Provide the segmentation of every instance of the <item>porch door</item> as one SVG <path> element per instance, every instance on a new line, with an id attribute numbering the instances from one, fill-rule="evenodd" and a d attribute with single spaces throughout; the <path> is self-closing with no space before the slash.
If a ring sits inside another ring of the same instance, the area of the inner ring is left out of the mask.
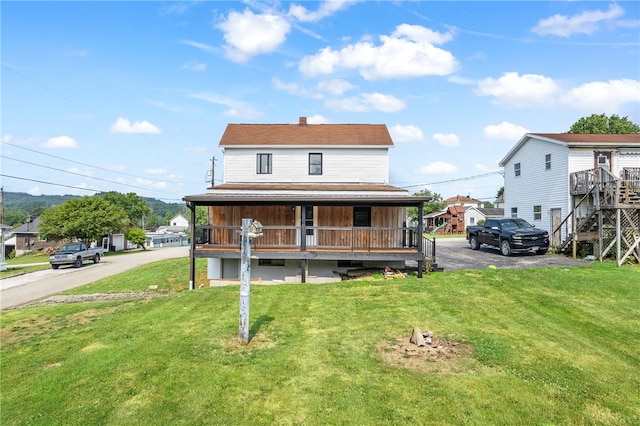
<path id="1" fill-rule="evenodd" d="M 306 228 L 306 246 L 313 246 L 317 245 L 317 230 L 313 228 L 317 226 L 317 206 L 309 206 L 305 206 L 304 217 L 302 217 L 302 210 L 300 206 L 296 206 L 296 210 L 297 226 L 302 226 L 303 221 Z M 301 241 L 300 238 L 300 228 L 298 228 L 297 235 L 297 241 Z"/>
<path id="2" fill-rule="evenodd" d="M 551 226 L 550 233 L 552 234 L 552 238 L 551 245 L 556 247 L 560 245 L 562 239 L 562 235 L 561 229 L 558 233 L 553 233 L 555 229 L 559 226 L 562 221 L 562 216 L 560 208 L 552 208 L 550 216 L 551 218 Z"/>

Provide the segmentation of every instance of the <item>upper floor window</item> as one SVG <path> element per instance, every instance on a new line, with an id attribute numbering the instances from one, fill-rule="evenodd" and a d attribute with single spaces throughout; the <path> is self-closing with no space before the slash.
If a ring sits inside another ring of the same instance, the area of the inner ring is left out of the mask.
<path id="1" fill-rule="evenodd" d="M 272 154 L 262 154 L 258 153 L 257 156 L 257 171 L 256 169 L 257 174 L 272 174 Z"/>
<path id="2" fill-rule="evenodd" d="M 323 171 L 322 170 L 322 154 L 320 153 L 309 153 L 309 175 L 322 175 Z"/>
<path id="3" fill-rule="evenodd" d="M 512 207 L 511 210 L 511 218 L 517 218 L 518 216 L 517 207 Z"/>
<path id="4" fill-rule="evenodd" d="M 515 163 L 514 166 L 514 173 L 516 177 L 521 175 L 521 164 L 519 163 Z"/>
<path id="5" fill-rule="evenodd" d="M 545 170 L 550 170 L 551 168 L 551 154 L 546 154 L 545 157 Z"/>

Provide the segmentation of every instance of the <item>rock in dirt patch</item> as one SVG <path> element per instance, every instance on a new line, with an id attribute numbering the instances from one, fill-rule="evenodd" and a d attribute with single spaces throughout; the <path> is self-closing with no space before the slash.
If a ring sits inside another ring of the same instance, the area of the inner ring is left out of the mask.
<path id="1" fill-rule="evenodd" d="M 432 331 L 422 332 L 419 328 L 415 327 L 410 337 L 400 337 L 390 342 L 381 342 L 377 345 L 378 353 L 382 360 L 391 365 L 402 367 L 412 370 L 422 372 L 462 373 L 468 371 L 474 361 L 472 346 L 462 342 L 452 341 L 436 336 Z"/>

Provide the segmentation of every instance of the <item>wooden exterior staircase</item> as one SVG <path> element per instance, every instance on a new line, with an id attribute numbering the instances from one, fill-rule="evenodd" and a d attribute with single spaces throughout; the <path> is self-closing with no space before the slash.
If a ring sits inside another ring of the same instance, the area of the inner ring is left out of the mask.
<path id="1" fill-rule="evenodd" d="M 606 257 L 614 254 L 619 267 L 632 255 L 640 263 L 640 168 L 624 168 L 619 179 L 603 167 L 576 172 L 570 175 L 570 191 L 572 202 L 571 211 L 553 231 L 554 241 L 562 241 L 555 248 L 555 252 L 570 253 L 575 258 L 582 247 L 590 244 L 593 248 L 593 255 L 601 261 Z"/>

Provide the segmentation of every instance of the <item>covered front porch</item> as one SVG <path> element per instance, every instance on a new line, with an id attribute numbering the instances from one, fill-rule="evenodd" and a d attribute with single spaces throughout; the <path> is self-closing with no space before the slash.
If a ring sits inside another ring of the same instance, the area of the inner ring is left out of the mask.
<path id="1" fill-rule="evenodd" d="M 192 268 L 191 283 L 194 278 L 193 266 L 196 258 L 218 259 L 209 264 L 218 265 L 222 273 L 232 274 L 241 256 L 241 226 L 243 218 L 255 219 L 262 224 L 262 236 L 252 239 L 252 257 L 257 267 L 264 267 L 265 273 L 272 273 L 276 268 L 266 270 L 267 266 L 289 269 L 294 265 L 301 282 L 305 282 L 309 272 L 318 269 L 338 271 L 342 268 L 391 264 L 400 266 L 411 260 L 418 264 L 418 274 L 421 278 L 425 262 L 431 262 L 434 255 L 433 242 L 423 237 L 422 223 L 424 202 L 428 201 L 428 197 L 420 197 L 378 194 L 374 196 L 335 194 L 320 194 L 316 192 L 281 195 L 277 197 L 257 197 L 252 194 L 205 194 L 184 197 L 191 214 L 191 222 L 195 223 L 195 211 L 198 206 L 207 206 L 209 224 L 192 227 L 190 256 Z M 411 207 L 417 208 L 419 219 L 416 226 L 406 226 L 407 209 Z"/>

